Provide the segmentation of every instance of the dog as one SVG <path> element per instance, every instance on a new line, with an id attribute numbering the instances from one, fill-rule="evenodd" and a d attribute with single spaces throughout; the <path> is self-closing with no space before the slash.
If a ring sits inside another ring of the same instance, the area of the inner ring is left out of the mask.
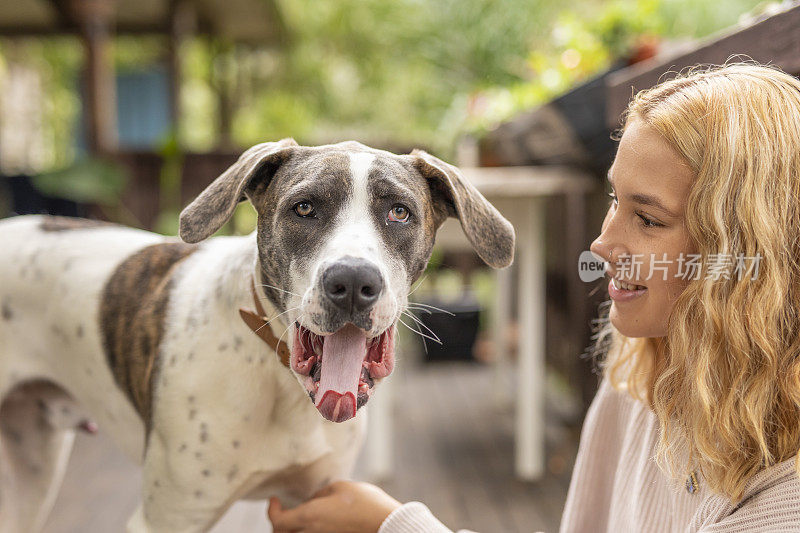
<path id="1" fill-rule="evenodd" d="M 501 268 L 512 263 L 514 246 L 514 229 L 454 167 L 420 150 L 400 156 L 352 141 L 308 148 L 288 139 L 252 147 L 181 212 L 179 239 L 102 222 L 32 215 L 0 221 L 0 395 L 5 399 L 0 414 L 2 531 L 30 532 L 42 528 L 61 482 L 75 431 L 103 428 L 129 457 L 143 466 L 142 503 L 126 523 L 129 532 L 191 532 L 208 530 L 236 500 L 279 496 L 289 505 L 299 504 L 332 480 L 349 477 L 364 437 L 366 417 L 362 409 L 379 383 L 394 370 L 396 324 L 407 305 L 407 294 L 427 266 L 437 229 L 447 217 L 457 217 L 473 248 L 489 266 Z M 246 199 L 257 211 L 257 229 L 248 236 L 210 238 Z"/>

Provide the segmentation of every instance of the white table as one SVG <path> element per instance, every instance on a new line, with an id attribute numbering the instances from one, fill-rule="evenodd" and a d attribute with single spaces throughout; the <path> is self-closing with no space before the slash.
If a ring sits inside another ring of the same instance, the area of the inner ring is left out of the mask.
<path id="1" fill-rule="evenodd" d="M 509 269 L 498 270 L 494 323 L 494 341 L 497 352 L 495 375 L 498 381 L 508 374 L 509 366 L 507 340 L 504 336 L 511 312 L 509 303 L 514 290 L 519 294 L 517 313 L 520 331 L 516 390 L 515 471 L 520 479 L 535 480 L 544 474 L 545 308 L 545 200 L 560 195 L 567 195 L 569 211 L 574 211 L 578 220 L 583 220 L 583 196 L 597 186 L 596 178 L 568 167 L 537 166 L 533 167 L 492 167 L 462 168 L 462 172 L 495 207 L 513 224 L 516 231 L 516 249 L 515 264 L 519 274 L 516 288 Z M 370 475 L 376 479 L 385 478 L 392 473 L 392 392 L 389 379 L 371 401 L 369 409 L 370 426 L 366 452 Z M 437 236 L 437 246 L 449 248 L 468 248 L 469 244 L 456 220 L 450 219 L 441 228 Z M 499 385 L 494 388 L 501 394 L 505 387 Z M 578 275 L 576 262 L 574 275 Z"/>

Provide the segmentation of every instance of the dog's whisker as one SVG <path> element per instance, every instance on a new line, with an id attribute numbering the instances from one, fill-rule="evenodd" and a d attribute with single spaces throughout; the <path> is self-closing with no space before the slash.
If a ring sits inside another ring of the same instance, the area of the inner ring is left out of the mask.
<path id="1" fill-rule="evenodd" d="M 425 324 L 418 318 L 413 315 L 414 314 L 408 313 L 404 313 L 408 316 L 416 323 L 422 327 L 432 335 L 438 338 L 438 335 L 437 335 Z"/>
<path id="2" fill-rule="evenodd" d="M 442 342 L 435 339 L 413 328 L 406 323 L 400 319 L 399 321 L 411 331 L 419 335 L 424 339 L 428 339 L 438 344 L 442 345 Z"/>
<path id="3" fill-rule="evenodd" d="M 411 314 L 407 312 L 402 313 L 410 318 L 417 324 L 423 328 L 439 341 L 441 341 L 440 340 L 436 334 L 426 325 L 419 319 L 412 314 Z"/>
<path id="4" fill-rule="evenodd" d="M 267 320 L 267 323 L 270 323 L 275 320 L 279 317 L 290 312 L 301 308 L 300 307 L 299 305 L 288 309 L 287 310 L 277 314 Z"/>
<path id="5" fill-rule="evenodd" d="M 424 338 L 426 338 L 441 345 L 442 345 L 442 342 L 427 335 L 413 328 L 406 323 L 400 318 L 398 321 L 408 328 L 408 329 Z"/>
<path id="6" fill-rule="evenodd" d="M 418 324 L 423 327 L 427 332 L 429 332 L 432 339 L 440 344 L 442 344 L 442 342 L 440 338 L 432 331 L 428 327 L 421 323 Z"/>
<path id="7" fill-rule="evenodd" d="M 406 295 L 409 296 L 415 292 L 420 287 L 427 277 L 426 273 L 418 282 L 416 286 L 417 287 L 412 288 L 408 294 Z"/>
<path id="8" fill-rule="evenodd" d="M 299 309 L 300 306 L 296 306 L 298 307 L 291 308 L 265 321 L 265 323 L 258 327 L 254 332 L 257 333 L 264 327 L 268 325 L 280 316 L 296 309 Z"/>
<path id="9" fill-rule="evenodd" d="M 278 340 L 278 343 L 279 345 L 283 337 L 289 330 L 292 327 L 293 323 L 290 323 L 280 336 Z M 301 317 L 298 322 L 299 322 L 302 327 L 302 317 Z"/>
<path id="10" fill-rule="evenodd" d="M 417 307 L 411 304 L 406 305 L 406 309 L 408 309 L 419 312 L 424 312 L 428 314 L 432 314 L 432 311 L 428 309 L 420 307 Z"/>
<path id="11" fill-rule="evenodd" d="M 280 288 L 272 285 L 264 284 L 259 284 L 263 287 L 265 287 L 277 290 L 291 295 L 300 297 L 301 295 L 297 293 Z"/>
<path id="12" fill-rule="evenodd" d="M 418 306 L 434 310 L 448 314 L 452 316 L 456 315 L 450 311 L 431 305 L 418 302 L 414 302 L 413 304 L 408 304 L 411 305 Z"/>

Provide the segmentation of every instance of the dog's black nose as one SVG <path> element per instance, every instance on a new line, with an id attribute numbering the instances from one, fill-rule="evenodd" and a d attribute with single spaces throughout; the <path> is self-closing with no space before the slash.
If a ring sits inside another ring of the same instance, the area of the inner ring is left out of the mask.
<path id="1" fill-rule="evenodd" d="M 383 289 L 384 282 L 379 270 L 367 260 L 348 256 L 341 259 L 326 269 L 322 278 L 322 282 L 324 293 L 331 302 L 349 315 L 353 312 L 364 312 L 371 308 L 378 299 Z"/>

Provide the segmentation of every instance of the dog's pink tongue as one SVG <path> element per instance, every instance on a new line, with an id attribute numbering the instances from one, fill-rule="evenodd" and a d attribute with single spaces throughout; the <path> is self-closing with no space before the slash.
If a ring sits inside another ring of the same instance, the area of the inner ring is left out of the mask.
<path id="1" fill-rule="evenodd" d="M 324 339 L 319 388 L 315 396 L 317 408 L 326 419 L 336 422 L 342 422 L 356 416 L 356 400 L 362 365 L 366 355 L 366 335 L 352 324 L 348 324 Z"/>

